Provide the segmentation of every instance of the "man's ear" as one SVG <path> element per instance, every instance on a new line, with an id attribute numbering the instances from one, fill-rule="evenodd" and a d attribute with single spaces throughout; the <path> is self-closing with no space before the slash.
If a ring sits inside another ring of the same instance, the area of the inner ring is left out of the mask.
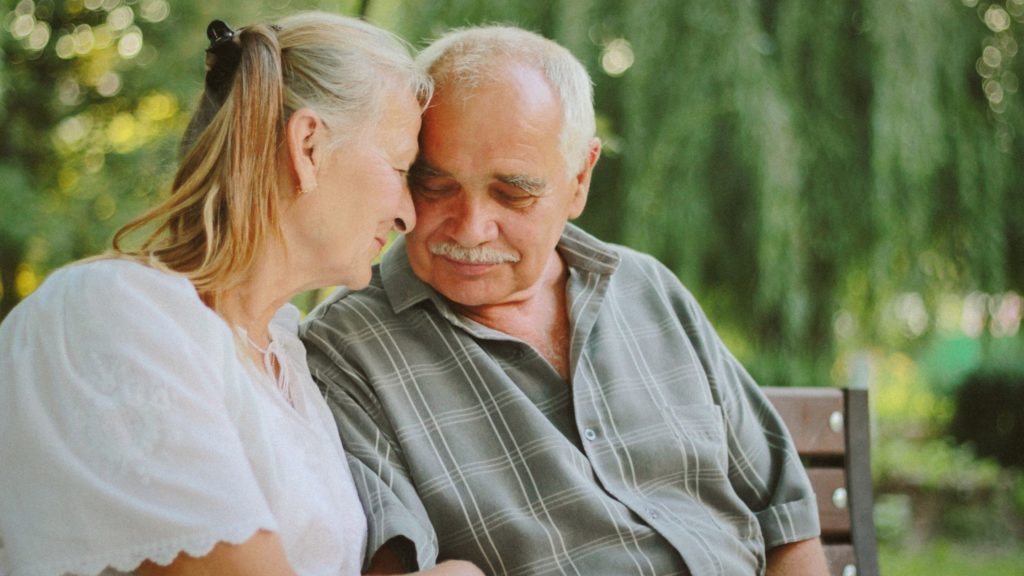
<path id="1" fill-rule="evenodd" d="M 297 191 L 301 192 L 312 191 L 317 187 L 317 173 L 320 161 L 320 147 L 324 139 L 325 126 L 317 114 L 308 108 L 303 108 L 296 111 L 291 115 L 286 124 L 286 143 L 291 171 L 294 177 Z"/>
<path id="2" fill-rule="evenodd" d="M 601 148 L 601 142 L 599 138 L 595 137 L 590 140 L 588 151 L 585 162 L 574 178 L 574 182 L 576 189 L 570 205 L 569 220 L 574 219 L 581 215 L 585 207 L 588 195 L 593 170 L 600 156 Z"/>

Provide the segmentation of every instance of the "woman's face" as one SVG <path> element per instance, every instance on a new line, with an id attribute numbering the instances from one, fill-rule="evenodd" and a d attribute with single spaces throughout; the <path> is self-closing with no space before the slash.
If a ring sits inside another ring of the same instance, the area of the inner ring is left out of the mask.
<path id="1" fill-rule="evenodd" d="M 301 258 L 314 279 L 310 286 L 343 285 L 357 289 L 365 287 L 370 280 L 372 263 L 387 241 L 398 220 L 404 224 L 404 232 L 415 225 L 415 215 L 407 184 L 407 171 L 417 156 L 421 111 L 420 105 L 409 89 L 393 91 L 384 104 L 380 121 L 326 153 L 321 159 L 316 175 L 317 189 L 299 195 L 290 210 L 289 258 Z"/>

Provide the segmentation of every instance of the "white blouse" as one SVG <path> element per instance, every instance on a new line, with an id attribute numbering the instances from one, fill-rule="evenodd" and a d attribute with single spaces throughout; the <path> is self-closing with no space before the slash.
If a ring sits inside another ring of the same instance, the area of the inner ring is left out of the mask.
<path id="1" fill-rule="evenodd" d="M 130 572 L 145 559 L 166 565 L 181 552 L 202 557 L 218 542 L 242 543 L 262 528 L 279 534 L 291 566 L 301 575 L 354 575 L 360 573 L 367 525 L 331 414 L 309 374 L 304 349 L 297 336 L 298 310 L 285 305 L 272 321 L 270 353 L 275 354 L 292 402 L 288 402 L 273 378 L 240 356 L 232 328 L 202 303 L 190 282 L 131 261 L 110 259 L 74 265 L 57 271 L 3 321 L 0 333 L 0 575 L 21 576 L 91 575 Z"/>

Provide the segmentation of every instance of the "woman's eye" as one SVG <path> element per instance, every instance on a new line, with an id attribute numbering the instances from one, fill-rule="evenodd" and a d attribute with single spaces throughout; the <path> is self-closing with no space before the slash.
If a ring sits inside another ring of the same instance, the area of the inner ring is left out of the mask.
<path id="1" fill-rule="evenodd" d="M 450 181 L 442 179 L 416 177 L 414 176 L 410 178 L 410 186 L 414 192 L 427 196 L 436 197 L 442 196 L 455 190 L 457 186 Z"/>

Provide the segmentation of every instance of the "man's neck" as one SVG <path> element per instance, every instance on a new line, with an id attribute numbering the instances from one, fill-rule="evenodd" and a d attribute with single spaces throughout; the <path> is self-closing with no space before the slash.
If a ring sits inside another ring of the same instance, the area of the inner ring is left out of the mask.
<path id="1" fill-rule="evenodd" d="M 570 325 L 566 301 L 566 285 L 568 277 L 568 269 L 561 256 L 555 253 L 537 284 L 521 298 L 498 304 L 477 306 L 461 306 L 452 302 L 453 309 L 462 316 L 526 342 L 545 358 L 564 380 L 568 381 L 570 334 Z"/>

